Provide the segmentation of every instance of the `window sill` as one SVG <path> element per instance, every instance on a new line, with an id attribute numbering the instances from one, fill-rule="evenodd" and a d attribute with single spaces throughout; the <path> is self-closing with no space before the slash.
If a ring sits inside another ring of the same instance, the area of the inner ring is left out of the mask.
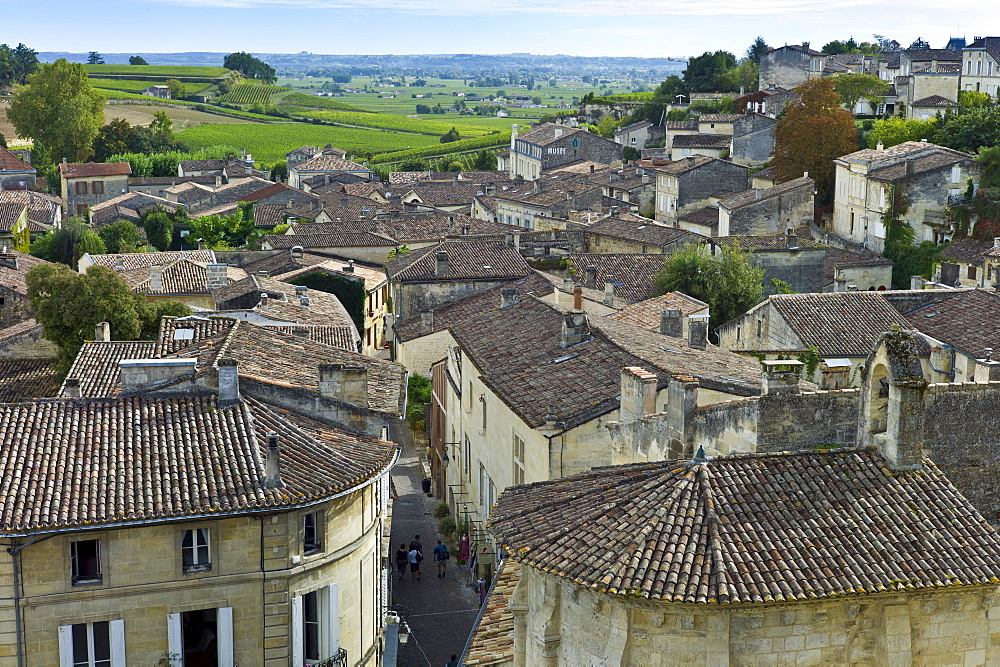
<path id="1" fill-rule="evenodd" d="M 88 586 L 99 585 L 103 583 L 103 576 L 78 576 L 72 578 L 72 586 Z"/>
<path id="2" fill-rule="evenodd" d="M 303 550 L 303 556 L 311 556 L 324 553 L 322 546 L 316 546 L 314 547 L 308 547 Z"/>
<path id="3" fill-rule="evenodd" d="M 197 574 L 211 572 L 212 567 L 210 563 L 208 564 L 187 565 L 183 566 L 182 571 L 186 574 Z"/>

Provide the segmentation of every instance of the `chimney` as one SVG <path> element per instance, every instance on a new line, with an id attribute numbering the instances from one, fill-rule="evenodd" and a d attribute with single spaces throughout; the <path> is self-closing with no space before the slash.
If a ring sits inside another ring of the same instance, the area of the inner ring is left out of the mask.
<path id="1" fill-rule="evenodd" d="M 754 188 L 755 200 L 760 200 L 761 198 L 762 189 L 760 188 Z"/>
<path id="2" fill-rule="evenodd" d="M 204 239 L 199 238 L 198 241 L 198 246 L 197 246 L 199 251 L 203 251 L 206 250 L 206 245 Z"/>
<path id="3" fill-rule="evenodd" d="M 551 430 L 559 428 L 558 416 L 554 406 L 549 405 L 547 409 L 544 428 Z"/>
<path id="4" fill-rule="evenodd" d="M 425 310 L 420 312 L 421 330 L 422 334 L 430 334 L 433 330 L 433 325 L 434 315 L 433 310 Z"/>
<path id="5" fill-rule="evenodd" d="M 650 183 L 650 176 L 647 174 L 643 174 L 641 178 L 641 182 L 644 186 L 645 185 Z"/>
<path id="6" fill-rule="evenodd" d="M 763 369 L 763 394 L 767 395 L 782 394 L 800 394 L 798 383 L 804 363 L 796 360 L 766 360 L 761 362 Z"/>
<path id="7" fill-rule="evenodd" d="M 94 342 L 111 342 L 110 324 L 106 321 L 98 323 L 95 328 Z"/>
<path id="8" fill-rule="evenodd" d="M 597 271 L 596 267 L 592 265 L 588 265 L 585 269 L 585 275 L 584 286 L 589 289 L 596 289 L 597 275 Z"/>
<path id="9" fill-rule="evenodd" d="M 803 178 L 807 178 L 809 177 L 809 173 L 808 171 L 804 171 L 803 174 Z"/>
<path id="10" fill-rule="evenodd" d="M 906 159 L 904 164 L 905 168 L 905 176 L 909 176 L 913 174 L 914 170 L 914 163 L 913 159 Z"/>
<path id="11" fill-rule="evenodd" d="M 339 363 L 332 364 L 320 364 L 318 368 L 319 380 L 319 392 L 322 397 L 329 398 L 356 406 L 368 407 L 367 369 L 363 366 Z"/>
<path id="12" fill-rule="evenodd" d="M 883 143 L 880 139 L 877 143 L 876 150 L 880 152 L 884 150 L 884 145 Z"/>
<path id="13" fill-rule="evenodd" d="M 448 274 L 450 271 L 449 258 L 448 251 L 441 249 L 435 253 L 435 267 L 434 276 L 442 276 Z"/>
<path id="14" fill-rule="evenodd" d="M 797 235 L 791 227 L 786 229 L 785 238 L 786 249 L 798 249 L 797 240 Z"/>
<path id="15" fill-rule="evenodd" d="M 280 476 L 280 436 L 274 431 L 268 433 L 266 437 L 267 447 L 265 466 L 265 475 L 260 481 L 261 487 L 267 489 L 282 488 L 284 485 Z"/>
<path id="16" fill-rule="evenodd" d="M 228 285 L 228 264 L 211 263 L 206 266 L 206 287 L 210 290 L 224 287 Z"/>
<path id="17" fill-rule="evenodd" d="M 574 283 L 572 279 L 566 277 L 563 281 L 562 291 L 569 293 L 572 293 L 574 288 Z"/>
<path id="18" fill-rule="evenodd" d="M 149 290 L 152 292 L 162 292 L 163 288 L 162 273 L 163 269 L 162 265 L 155 265 L 150 267 L 150 275 Z"/>
<path id="19" fill-rule="evenodd" d="M 924 377 L 920 361 L 920 352 L 912 332 L 897 328 L 883 335 L 878 345 L 884 346 L 888 355 L 888 366 L 891 370 L 889 377 L 889 391 L 884 434 L 875 434 L 873 440 L 892 468 L 898 470 L 919 468 L 922 464 L 925 414 L 924 396 L 928 382 Z"/>
<path id="20" fill-rule="evenodd" d="M 265 292 L 266 293 L 261 293 L 260 297 L 260 301 L 259 305 L 260 309 L 264 310 L 268 309 L 269 301 L 269 295 Z"/>
<path id="21" fill-rule="evenodd" d="M 910 290 L 922 290 L 924 287 L 924 280 L 922 276 L 917 275 L 911 276 L 910 283 Z"/>
<path id="22" fill-rule="evenodd" d="M 993 243 L 993 247 L 996 248 L 1000 248 L 1000 237 L 994 237 Z"/>
<path id="23" fill-rule="evenodd" d="M 595 166 L 594 164 L 590 164 L 589 167 L 589 173 L 593 174 L 595 171 Z"/>
<path id="24" fill-rule="evenodd" d="M 501 308 L 505 308 L 520 303 L 520 291 L 515 288 L 504 288 L 501 292 Z"/>
<path id="25" fill-rule="evenodd" d="M 543 180 L 539 179 L 533 183 L 533 193 L 536 194 L 544 192 L 546 189 L 546 184 Z"/>
<path id="26" fill-rule="evenodd" d="M 659 333 L 663 335 L 679 338 L 683 338 L 683 315 L 681 310 L 677 309 L 661 309 Z"/>
<path id="27" fill-rule="evenodd" d="M 293 259 L 301 259 L 303 255 L 303 246 L 293 246 L 290 251 L 290 257 Z"/>
<path id="28" fill-rule="evenodd" d="M 354 260 L 349 258 L 348 264 L 342 267 L 342 271 L 348 273 L 354 273 Z"/>
<path id="29" fill-rule="evenodd" d="M 631 422 L 656 413 L 655 407 L 658 379 L 656 375 L 640 367 L 626 367 L 621 372 L 621 380 L 619 422 Z"/>
<path id="30" fill-rule="evenodd" d="M 564 312 L 561 330 L 561 338 L 560 347 L 564 349 L 585 341 L 589 339 L 589 326 L 586 315 L 582 310 L 575 310 L 565 313 Z"/>
<path id="31" fill-rule="evenodd" d="M 469 235 L 471 232 L 471 225 L 468 223 L 463 223 L 462 228 L 462 235 Z"/>
<path id="32" fill-rule="evenodd" d="M 518 135 L 518 124 L 512 124 L 512 130 L 510 148 L 513 152 L 515 145 Z"/>
<path id="33" fill-rule="evenodd" d="M 227 401 L 237 401 L 241 398 L 240 393 L 238 369 L 238 364 L 235 359 L 227 358 L 221 359 L 218 363 L 218 399 L 220 402 Z"/>
<path id="34" fill-rule="evenodd" d="M 708 317 L 701 315 L 693 315 L 688 318 L 688 343 L 690 348 L 697 349 L 706 349 L 707 344 L 708 322 Z"/>
<path id="35" fill-rule="evenodd" d="M 835 285 L 834 288 L 834 292 L 847 292 L 847 279 L 838 272 L 836 276 L 834 281 Z"/>
<path id="36" fill-rule="evenodd" d="M 447 218 L 447 231 L 450 231 L 449 232 L 453 229 L 454 225 L 454 217 L 449 215 Z"/>
<path id="37" fill-rule="evenodd" d="M 614 303 L 614 295 L 615 283 L 609 280 L 605 282 L 604 291 L 604 297 L 603 301 L 604 305 L 609 307 L 613 307 Z"/>
<path id="38" fill-rule="evenodd" d="M 976 360 L 974 375 L 974 382 L 991 382 L 1000 381 L 1000 361 L 992 360 L 993 348 L 984 348 L 984 357 Z M 67 378 L 67 387 L 69 382 Z"/>
<path id="39" fill-rule="evenodd" d="M 134 392 L 153 384 L 180 379 L 186 376 L 194 376 L 197 360 L 192 358 L 178 359 L 170 359 L 125 359 L 118 362 L 120 373 L 120 381 L 123 392 Z"/>
<path id="40" fill-rule="evenodd" d="M 582 310 L 582 288 L 578 287 L 574 287 L 573 292 L 573 309 L 577 311 Z"/>
<path id="41" fill-rule="evenodd" d="M 80 381 L 78 377 L 67 377 L 64 384 L 63 397 L 66 398 L 81 398 L 82 396 Z"/>

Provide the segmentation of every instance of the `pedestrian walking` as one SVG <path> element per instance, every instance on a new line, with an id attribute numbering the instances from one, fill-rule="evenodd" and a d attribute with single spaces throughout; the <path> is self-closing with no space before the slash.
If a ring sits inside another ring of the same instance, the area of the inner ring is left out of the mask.
<path id="1" fill-rule="evenodd" d="M 436 546 L 433 551 L 434 560 L 437 565 L 438 572 L 437 577 L 441 578 L 445 577 L 446 571 L 447 560 L 450 559 L 450 554 L 447 546 L 442 543 L 442 540 L 439 539 Z"/>
<path id="2" fill-rule="evenodd" d="M 446 663 L 445 667 L 461 667 L 458 659 L 457 654 L 451 654 L 451 659 Z"/>
<path id="3" fill-rule="evenodd" d="M 420 563 L 423 559 L 421 552 L 415 548 L 408 552 L 408 560 L 410 568 L 411 580 L 420 580 Z"/>
<path id="4" fill-rule="evenodd" d="M 420 540 L 420 534 L 414 536 L 414 540 L 411 541 L 409 548 L 411 550 L 415 549 L 422 554 L 422 544 Z"/>
<path id="5" fill-rule="evenodd" d="M 402 580 L 405 573 L 408 561 L 408 552 L 405 543 L 401 543 L 399 548 L 396 553 L 396 564 L 399 575 L 399 579 Z"/>

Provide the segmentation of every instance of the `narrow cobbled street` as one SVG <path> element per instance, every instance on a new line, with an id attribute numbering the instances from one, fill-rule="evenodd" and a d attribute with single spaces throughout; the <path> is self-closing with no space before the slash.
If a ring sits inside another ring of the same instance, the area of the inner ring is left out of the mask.
<path id="1" fill-rule="evenodd" d="M 401 456 L 391 475 L 397 496 L 394 503 L 391 536 L 390 562 L 395 563 L 395 552 L 401 543 L 409 544 L 416 534 L 420 534 L 424 554 L 420 580 L 413 581 L 408 570 L 401 580 L 396 572 L 391 578 L 392 602 L 401 605 L 412 634 L 408 643 L 399 647 L 398 664 L 405 667 L 431 666 L 443 667 L 453 653 L 460 655 L 479 611 L 477 591 L 469 583 L 469 568 L 456 565 L 457 547 L 448 545 L 452 555 L 444 578 L 438 578 L 432 550 L 440 537 L 433 511 L 439 499 L 426 496 L 420 487 L 423 475 L 417 449 L 408 425 L 404 422 L 396 425 L 392 439 L 403 446 Z"/>

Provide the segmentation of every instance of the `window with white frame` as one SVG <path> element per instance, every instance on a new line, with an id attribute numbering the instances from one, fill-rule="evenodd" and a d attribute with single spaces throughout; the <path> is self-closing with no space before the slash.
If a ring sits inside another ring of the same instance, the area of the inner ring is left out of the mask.
<path id="1" fill-rule="evenodd" d="M 211 570 L 211 563 L 209 537 L 209 530 L 205 528 L 183 530 L 182 541 L 182 565 L 184 572 L 206 572 Z"/>
<path id="2" fill-rule="evenodd" d="M 292 666 L 297 667 L 314 664 L 332 657 L 336 654 L 339 648 L 339 599 L 338 584 L 331 584 L 324 587 L 292 597 Z"/>
<path id="3" fill-rule="evenodd" d="M 516 433 L 513 437 L 513 466 L 512 485 L 519 485 L 524 484 L 525 477 L 524 472 L 524 441 Z"/>
<path id="4" fill-rule="evenodd" d="M 322 548 L 321 519 L 319 512 L 313 512 L 303 515 L 303 551 L 304 555 L 309 555 L 321 552 Z"/>
<path id="5" fill-rule="evenodd" d="M 100 554 L 100 542 L 96 539 L 75 541 L 71 543 L 71 568 L 72 584 L 77 585 L 100 583 L 103 578 Z"/>
<path id="6" fill-rule="evenodd" d="M 60 667 L 125 667 L 124 620 L 111 620 L 62 626 L 58 627 L 59 641 Z"/>

